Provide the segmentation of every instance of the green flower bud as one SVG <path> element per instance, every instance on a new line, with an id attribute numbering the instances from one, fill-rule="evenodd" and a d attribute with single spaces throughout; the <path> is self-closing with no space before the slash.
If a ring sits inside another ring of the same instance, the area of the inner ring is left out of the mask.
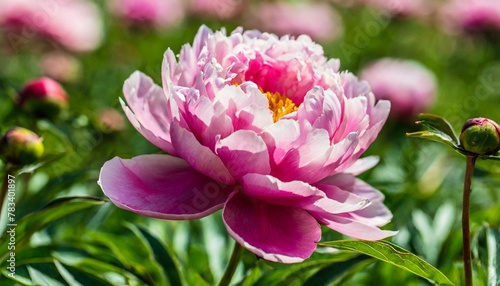
<path id="1" fill-rule="evenodd" d="M 464 124 L 460 137 L 460 143 L 462 148 L 466 151 L 479 155 L 489 155 L 496 154 L 500 149 L 500 126 L 492 120 L 485 118 L 476 118 L 470 119 Z"/>
<path id="2" fill-rule="evenodd" d="M 6 132 L 0 140 L 0 157 L 7 163 L 15 165 L 25 165 L 33 163 L 37 161 L 42 157 L 44 150 L 42 140 L 38 135 L 27 129 L 19 127 L 16 127 Z"/>
<path id="3" fill-rule="evenodd" d="M 26 84 L 19 94 L 18 101 L 22 108 L 28 112 L 36 116 L 46 118 L 55 118 L 62 110 L 67 108 L 68 102 L 68 98 L 66 93 L 59 83 L 47 77 L 44 77 L 30 81 Z"/>

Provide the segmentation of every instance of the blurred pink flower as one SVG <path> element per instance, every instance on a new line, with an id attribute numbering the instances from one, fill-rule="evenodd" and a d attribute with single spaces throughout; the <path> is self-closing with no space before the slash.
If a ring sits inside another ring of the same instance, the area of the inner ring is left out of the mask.
<path id="1" fill-rule="evenodd" d="M 347 6 L 352 6 L 355 4 L 368 6 L 376 9 L 383 14 L 390 16 L 415 17 L 422 16 L 429 14 L 433 8 L 431 6 L 432 2 L 427 0 L 352 0 L 348 1 L 344 0 L 333 0 L 336 4 Z"/>
<path id="2" fill-rule="evenodd" d="M 70 82 L 75 81 L 80 77 L 81 73 L 81 67 L 80 63 L 77 58 L 69 54 L 61 52 L 51 52 L 43 55 L 40 61 L 40 69 L 42 70 L 43 74 L 58 81 L 66 82 Z"/>
<path id="3" fill-rule="evenodd" d="M 224 30 L 215 33 L 202 25 L 192 45 L 184 45 L 178 59 L 169 48 L 165 54 L 162 73 L 163 89 L 145 75 L 137 71 L 126 81 L 123 89 L 126 101 L 122 105 L 129 120 L 143 136 L 170 155 L 144 155 L 129 159 L 114 158 L 104 164 L 98 181 L 106 195 L 119 207 L 147 216 L 166 219 L 198 219 L 223 208 L 223 220 L 230 235 L 245 248 L 268 260 L 289 263 L 299 262 L 310 256 L 321 236 L 319 222 L 339 232 L 359 239 L 378 240 L 396 233 L 379 229 L 393 217 L 383 203 L 383 194 L 354 176 L 378 163 L 375 157 L 359 158 L 377 136 L 389 113 L 390 103 L 382 100 L 377 103 L 367 84 L 358 81 L 353 74 L 338 71 L 340 62 L 324 58 L 323 49 L 307 36 L 279 38 L 275 35 L 238 29 L 227 37 Z"/>
<path id="4" fill-rule="evenodd" d="M 7 38 L 15 50 L 20 45 L 26 44 L 36 36 L 47 37 L 58 42 L 70 51 L 83 52 L 93 50 L 100 44 L 103 36 L 103 24 L 96 6 L 94 3 L 83 0 L 0 0 L 0 27 L 7 29 Z"/>
<path id="5" fill-rule="evenodd" d="M 183 20 L 185 14 L 185 10 L 183 0 L 114 0 L 110 2 L 110 8 L 112 12 L 118 16 L 129 20 L 136 23 L 142 23 L 140 22 L 150 23 L 160 28 L 169 28 Z"/>
<path id="6" fill-rule="evenodd" d="M 372 63 L 362 70 L 360 74 L 360 78 L 368 82 L 376 98 L 390 100 L 392 104 L 391 113 L 397 117 L 411 119 L 417 114 L 425 111 L 431 106 L 435 99 L 436 95 L 436 80 L 434 74 L 420 63 L 414 61 L 385 58 Z"/>
<path id="7" fill-rule="evenodd" d="M 189 0 L 190 6 L 190 11 L 194 14 L 205 17 L 215 17 L 222 20 L 234 18 L 241 14 L 243 10 L 247 7 L 249 0 Z"/>
<path id="8" fill-rule="evenodd" d="M 496 0 L 452 0 L 442 7 L 440 13 L 441 18 L 446 29 L 453 31 L 466 30 L 473 31 L 489 29 L 500 29 L 500 1 Z"/>
<path id="9" fill-rule="evenodd" d="M 248 25 L 280 35 L 288 35 L 297 36 L 303 34 L 307 34 L 313 39 L 319 41 L 330 41 L 339 37 L 343 31 L 343 24 L 340 15 L 334 10 L 332 6 L 326 3 L 310 3 L 262 2 L 255 7 L 248 18 Z"/>

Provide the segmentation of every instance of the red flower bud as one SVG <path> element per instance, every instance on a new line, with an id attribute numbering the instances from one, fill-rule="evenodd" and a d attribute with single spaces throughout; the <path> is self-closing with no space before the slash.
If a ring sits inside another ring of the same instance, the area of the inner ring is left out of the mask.
<path id="1" fill-rule="evenodd" d="M 495 122 L 486 118 L 476 118 L 470 119 L 464 124 L 460 137 L 460 143 L 463 149 L 469 152 L 480 155 L 489 155 L 496 154 L 500 149 L 500 126 Z"/>
<path id="2" fill-rule="evenodd" d="M 66 93 L 59 83 L 47 77 L 42 77 L 28 82 L 19 94 L 18 101 L 19 103 L 26 111 L 39 117 L 52 118 L 56 117 L 63 109 L 67 108 L 68 102 L 68 98 Z"/>

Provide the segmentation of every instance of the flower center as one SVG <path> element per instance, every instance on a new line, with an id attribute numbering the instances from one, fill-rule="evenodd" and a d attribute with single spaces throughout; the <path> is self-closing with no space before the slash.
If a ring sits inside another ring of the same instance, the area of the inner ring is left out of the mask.
<path id="1" fill-rule="evenodd" d="M 273 92 L 262 92 L 267 97 L 269 104 L 269 108 L 273 113 L 273 119 L 275 123 L 282 117 L 297 110 L 298 108 L 290 99 L 284 96 L 277 92 L 271 93 Z"/>

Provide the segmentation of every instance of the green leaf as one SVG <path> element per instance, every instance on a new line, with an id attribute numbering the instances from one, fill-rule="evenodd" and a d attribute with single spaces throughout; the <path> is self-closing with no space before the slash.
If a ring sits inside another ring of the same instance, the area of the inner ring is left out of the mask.
<path id="1" fill-rule="evenodd" d="M 477 259 L 478 257 L 482 267 L 486 273 L 488 286 L 496 286 L 500 285 L 500 228 L 493 228 L 486 225 L 481 230 L 478 234 L 475 240 L 474 253 Z"/>
<path id="2" fill-rule="evenodd" d="M 365 255 L 362 255 L 346 261 L 333 263 L 322 269 L 309 278 L 303 285 L 306 286 L 336 285 L 340 285 L 349 277 L 370 265 L 374 260 Z"/>
<path id="3" fill-rule="evenodd" d="M 407 133 L 405 134 L 409 137 L 421 138 L 445 144 L 451 147 L 456 150 L 460 150 L 455 142 L 447 135 L 441 132 L 437 131 L 417 131 L 419 132 Z"/>
<path id="4" fill-rule="evenodd" d="M 62 286 L 64 285 L 60 282 L 52 278 L 50 274 L 49 275 L 45 274 L 38 270 L 32 267 L 28 266 L 27 267 L 28 271 L 31 279 L 34 284 L 34 285 L 49 286 Z"/>
<path id="5" fill-rule="evenodd" d="M 100 205 L 107 201 L 106 199 L 94 197 L 65 197 L 53 201 L 42 210 L 28 214 L 17 222 L 17 226 L 9 228 L 15 228 L 16 246 L 16 251 L 19 251 L 29 240 L 32 234 L 46 227 L 53 222 L 69 215 L 94 206 Z M 0 244 L 0 249 L 6 252 L 0 257 L 0 263 L 6 260 L 10 252 L 7 252 L 8 246 L 8 239 L 4 239 L 8 234 L 5 232 L 1 243 Z"/>
<path id="6" fill-rule="evenodd" d="M 77 281 L 76 280 L 72 274 L 58 261 L 54 259 L 54 263 L 61 276 L 68 284 L 69 285 L 76 286 L 78 286 L 83 285 Z"/>
<path id="7" fill-rule="evenodd" d="M 266 265 L 273 267 L 271 270 L 266 272 L 254 285 L 260 285 L 264 286 L 275 285 L 289 285 L 296 281 L 302 282 L 309 278 L 317 270 L 333 263 L 349 261 L 354 257 L 352 253 L 336 253 L 336 255 L 330 258 L 315 258 L 313 257 L 301 263 L 292 265 L 286 265 L 268 262 L 261 262 Z"/>
<path id="8" fill-rule="evenodd" d="M 396 245 L 386 241 L 359 241 L 343 240 L 341 241 L 334 241 L 317 243 L 321 246 L 331 247 L 343 250 L 348 250 L 368 255 L 375 258 L 394 265 L 400 268 L 437 283 L 447 285 L 454 285 L 449 279 L 436 268 L 417 256 L 406 250 Z"/>
<path id="9" fill-rule="evenodd" d="M 152 250 L 154 255 L 154 259 L 160 264 L 164 271 L 171 285 L 182 285 L 179 273 L 177 267 L 176 262 L 171 254 L 163 244 L 163 243 L 151 234 L 146 230 L 142 228 L 137 228 L 140 232 L 148 242 Z"/>
<path id="10" fill-rule="evenodd" d="M 443 133 L 457 145 L 459 144 L 459 140 L 450 123 L 443 117 L 432 114 L 423 113 L 419 115 L 419 119 L 416 123 L 421 125 L 427 128 L 436 133 Z"/>

